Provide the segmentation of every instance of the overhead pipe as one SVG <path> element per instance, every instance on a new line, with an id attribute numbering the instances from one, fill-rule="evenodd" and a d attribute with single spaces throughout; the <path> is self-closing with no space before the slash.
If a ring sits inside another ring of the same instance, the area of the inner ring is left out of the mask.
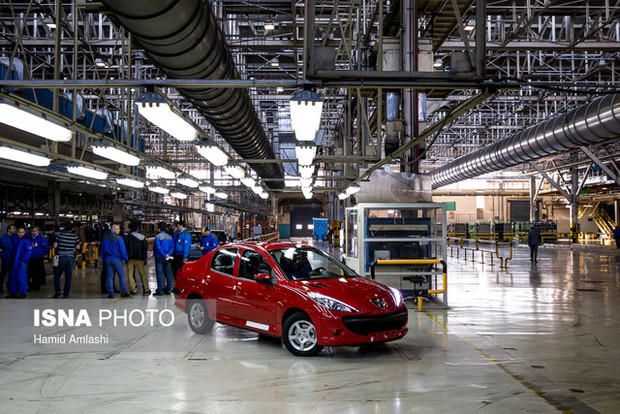
<path id="1" fill-rule="evenodd" d="M 236 80 L 240 78 L 222 32 L 208 3 L 203 0 L 136 0 L 132 1 L 112 0 L 102 0 L 120 22 L 144 48 L 153 61 L 172 79 Z M 179 92 L 188 98 L 231 146 L 242 158 L 261 159 L 271 159 L 275 156 L 254 108 L 247 91 L 235 88 L 190 88 L 178 88 Z M 283 178 L 283 174 L 277 165 L 272 163 L 251 164 L 251 166 L 261 178 Z M 270 188 L 283 188 L 283 181 L 269 182 Z"/>
<path id="2" fill-rule="evenodd" d="M 620 137 L 620 94 L 613 94 L 593 101 L 571 111 L 530 127 L 510 137 L 469 154 L 435 170 L 431 174 L 432 188 L 434 189 L 487 173 L 515 166 L 563 151 L 577 148 L 581 146 L 595 144 Z"/>

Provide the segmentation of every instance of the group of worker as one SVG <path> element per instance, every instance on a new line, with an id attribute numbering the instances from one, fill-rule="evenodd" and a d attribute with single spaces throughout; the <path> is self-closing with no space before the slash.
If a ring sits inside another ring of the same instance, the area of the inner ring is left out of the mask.
<path id="1" fill-rule="evenodd" d="M 39 227 L 33 227 L 31 233 L 27 233 L 25 227 L 9 225 L 5 234 L 0 239 L 1 270 L 0 275 L 0 293 L 4 293 L 5 287 L 9 293 L 7 298 L 25 298 L 28 290 L 38 290 L 45 281 L 44 257 L 49 253 L 49 245 L 45 237 L 41 236 Z"/>
<path id="2" fill-rule="evenodd" d="M 44 259 L 49 253 L 50 246 L 38 227 L 33 227 L 31 233 L 27 233 L 25 227 L 9 225 L 6 232 L 0 239 L 1 268 L 0 293 L 4 292 L 5 286 L 9 293 L 8 298 L 25 298 L 27 292 L 39 290 L 45 284 L 46 276 Z M 146 275 L 147 252 L 148 246 L 146 237 L 139 232 L 137 223 L 130 223 L 129 233 L 122 237 L 119 223 L 112 223 L 110 227 L 105 227 L 101 236 L 100 257 L 102 261 L 101 284 L 102 292 L 112 299 L 117 292 L 114 286 L 114 276 L 117 275 L 121 297 L 128 297 L 138 293 L 134 274 L 136 270 L 141 279 L 144 296 L 151 294 Z M 172 291 L 172 280 L 187 260 L 192 242 L 191 234 L 185 226 L 185 221 L 177 221 L 170 225 L 162 221 L 158 225 L 159 232 L 155 238 L 153 252 L 156 268 L 157 286 L 154 296 L 169 295 Z M 52 246 L 56 249 L 53 261 L 54 277 L 54 298 L 70 296 L 72 274 L 75 263 L 75 257 L 81 245 L 71 223 L 67 223 L 63 230 L 54 234 Z M 202 230 L 202 239 L 198 247 L 205 254 L 218 247 L 218 240 L 205 226 Z M 64 273 L 64 284 L 61 290 L 61 278 Z M 125 275 L 125 263 L 127 267 L 127 279 Z"/>

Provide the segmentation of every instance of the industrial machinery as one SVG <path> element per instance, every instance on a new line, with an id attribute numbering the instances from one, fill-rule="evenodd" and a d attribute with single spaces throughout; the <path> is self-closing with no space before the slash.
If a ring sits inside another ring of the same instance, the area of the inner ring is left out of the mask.
<path id="1" fill-rule="evenodd" d="M 345 263 L 360 275 L 371 277 L 371 264 L 379 260 L 446 259 L 447 245 L 446 208 L 444 203 L 361 203 L 356 206 L 346 209 L 345 234 Z M 375 278 L 379 282 L 401 290 L 405 296 L 423 296 L 437 284 L 437 276 L 442 274 L 431 264 L 413 264 L 404 262 L 399 264 L 394 261 L 393 265 L 381 266 L 375 273 Z M 447 294 L 444 292 L 444 305 L 447 304 Z"/>
<path id="2" fill-rule="evenodd" d="M 328 239 L 329 228 L 328 224 L 328 219 L 324 218 L 313 218 L 313 239 L 320 241 L 323 241 Z"/>

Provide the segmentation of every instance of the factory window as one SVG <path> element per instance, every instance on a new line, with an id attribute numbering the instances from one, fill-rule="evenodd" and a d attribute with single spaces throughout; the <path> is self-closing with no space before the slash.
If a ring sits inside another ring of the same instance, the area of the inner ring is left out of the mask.
<path id="1" fill-rule="evenodd" d="M 301 230 L 303 229 L 303 225 L 301 224 L 297 224 L 296 227 L 297 230 Z"/>

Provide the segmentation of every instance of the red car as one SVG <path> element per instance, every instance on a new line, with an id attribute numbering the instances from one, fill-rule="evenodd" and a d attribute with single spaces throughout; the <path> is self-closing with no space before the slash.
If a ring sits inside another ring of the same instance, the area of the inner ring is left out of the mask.
<path id="1" fill-rule="evenodd" d="M 311 246 L 288 243 L 241 243 L 219 247 L 199 260 L 185 264 L 177 276 L 175 292 L 175 305 L 188 314 L 188 322 L 194 332 L 204 334 L 210 331 L 214 321 L 254 331 L 266 335 L 281 338 L 289 351 L 295 355 L 306 356 L 318 354 L 324 346 L 355 345 L 386 342 L 403 338 L 407 333 L 408 311 L 398 290 L 361 277 L 332 256 Z"/>

